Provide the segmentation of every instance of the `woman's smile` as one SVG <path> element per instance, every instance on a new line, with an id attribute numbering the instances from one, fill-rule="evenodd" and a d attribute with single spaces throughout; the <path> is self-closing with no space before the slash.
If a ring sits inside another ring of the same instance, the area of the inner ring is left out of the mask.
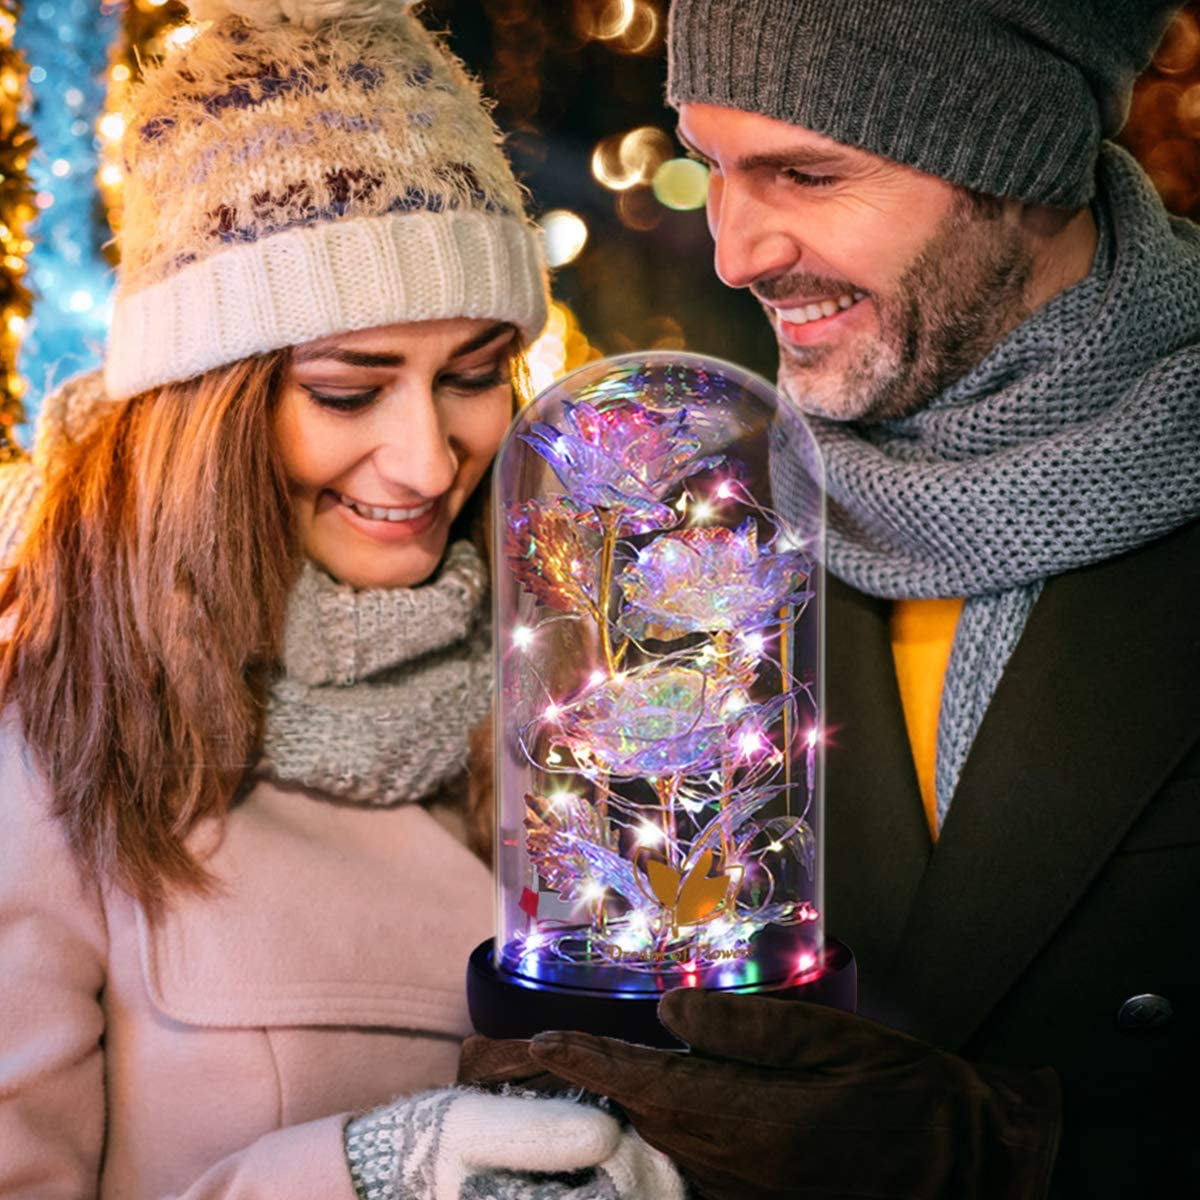
<path id="1" fill-rule="evenodd" d="M 328 489 L 322 496 L 322 501 L 330 502 L 353 529 L 381 541 L 394 542 L 417 537 L 424 533 L 437 522 L 444 495 L 404 506 L 392 506 L 367 503 Z"/>

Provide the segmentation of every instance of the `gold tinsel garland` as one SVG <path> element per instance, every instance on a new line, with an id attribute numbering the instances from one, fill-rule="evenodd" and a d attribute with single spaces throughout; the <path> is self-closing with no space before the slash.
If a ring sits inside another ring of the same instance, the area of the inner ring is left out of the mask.
<path id="1" fill-rule="evenodd" d="M 19 116 L 25 95 L 27 68 L 22 56 L 13 48 L 13 39 L 22 7 L 21 0 L 0 0 L 0 463 L 25 457 L 12 435 L 13 427 L 24 422 L 25 414 L 21 399 L 26 386 L 15 368 L 21 339 L 32 305 L 32 295 L 24 280 L 27 256 L 33 245 L 26 235 L 26 227 L 36 214 L 34 190 L 26 168 L 34 145 L 32 134 Z"/>
<path id="2" fill-rule="evenodd" d="M 115 235 L 120 226 L 122 213 L 123 167 L 120 155 L 120 142 L 124 127 L 123 111 L 127 87 L 141 77 L 143 65 L 161 58 L 170 46 L 186 39 L 195 28 L 188 24 L 188 11 L 179 0 L 129 0 L 124 7 L 121 35 L 114 46 L 108 70 L 109 85 L 105 109 L 96 126 L 102 145 L 97 182 L 104 203 L 109 224 Z M 104 248 L 105 257 L 115 266 L 117 255 L 115 242 L 110 240 Z"/>

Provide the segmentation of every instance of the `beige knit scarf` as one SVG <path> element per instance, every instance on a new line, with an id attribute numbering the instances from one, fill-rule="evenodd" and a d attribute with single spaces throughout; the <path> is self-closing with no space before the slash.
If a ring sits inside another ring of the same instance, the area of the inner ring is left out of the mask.
<path id="1" fill-rule="evenodd" d="M 284 639 L 283 672 L 270 691 L 261 760 L 256 767 L 280 782 L 297 784 L 358 803 L 385 805 L 428 798 L 466 769 L 468 734 L 489 710 L 492 667 L 489 626 L 484 614 L 486 578 L 481 558 L 470 542 L 453 543 L 439 571 L 429 582 L 413 588 L 358 590 L 339 583 L 307 561 L 290 598 Z"/>

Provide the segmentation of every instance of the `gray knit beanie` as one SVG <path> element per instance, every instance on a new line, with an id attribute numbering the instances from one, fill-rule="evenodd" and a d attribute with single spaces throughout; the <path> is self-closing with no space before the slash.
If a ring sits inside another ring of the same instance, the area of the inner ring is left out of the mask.
<path id="1" fill-rule="evenodd" d="M 1133 81 L 1147 63 L 1178 0 L 673 0 L 670 14 L 668 98 L 671 104 L 698 103 L 735 108 L 789 122 L 977 191 L 1066 208 L 1078 208 L 1091 198 L 1099 139 L 1114 136 L 1126 119 Z"/>

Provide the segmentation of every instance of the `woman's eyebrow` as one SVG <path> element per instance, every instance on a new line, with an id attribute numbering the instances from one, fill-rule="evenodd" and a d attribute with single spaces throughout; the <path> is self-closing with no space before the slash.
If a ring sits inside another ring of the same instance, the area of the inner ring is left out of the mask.
<path id="1" fill-rule="evenodd" d="M 506 322 L 499 322 L 482 331 L 477 335 L 469 339 L 451 352 L 449 357 L 452 359 L 461 357 L 487 345 L 505 333 L 510 335 L 515 334 L 516 330 L 515 326 Z"/>
<path id="2" fill-rule="evenodd" d="M 399 367 L 405 363 L 404 355 L 359 351 L 335 347 L 315 347 L 299 347 L 295 352 L 294 362 L 301 363 L 319 360 L 329 360 L 357 367 Z"/>

